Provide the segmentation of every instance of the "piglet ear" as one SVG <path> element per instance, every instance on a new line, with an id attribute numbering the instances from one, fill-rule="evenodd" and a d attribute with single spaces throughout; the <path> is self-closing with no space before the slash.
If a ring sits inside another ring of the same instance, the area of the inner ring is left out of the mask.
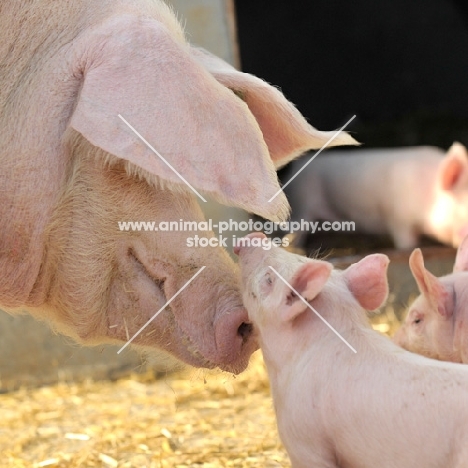
<path id="1" fill-rule="evenodd" d="M 453 271 L 458 272 L 468 271 L 468 235 L 463 240 L 461 244 L 458 248 Z"/>
<path id="2" fill-rule="evenodd" d="M 439 314 L 444 317 L 450 317 L 453 312 L 453 302 L 451 295 L 449 294 L 440 280 L 425 269 L 423 256 L 421 250 L 418 248 L 413 251 L 409 259 L 409 265 L 414 278 L 418 286 L 420 292 L 428 301 L 434 310 L 438 311 Z"/>
<path id="3" fill-rule="evenodd" d="M 308 309 L 307 304 L 297 296 L 297 292 L 305 301 L 310 302 L 320 293 L 327 281 L 332 271 L 332 265 L 323 261 L 314 260 L 304 264 L 297 270 L 292 279 L 291 284 L 295 292 L 287 286 L 285 302 L 282 306 L 280 314 L 283 321 L 291 321 Z"/>
<path id="4" fill-rule="evenodd" d="M 290 208 L 284 194 L 280 189 L 275 169 L 258 123 L 246 104 L 229 89 L 222 85 L 202 66 L 191 57 L 188 45 L 157 20 L 120 16 L 100 26 L 97 30 L 78 41 L 74 51 L 77 57 L 74 75 L 83 79 L 81 88 L 71 120 L 71 126 L 94 145 L 119 158 L 124 159 L 173 185 L 188 189 L 182 178 L 194 188 L 210 194 L 223 203 L 234 205 L 272 220 L 285 220 Z M 147 147 L 120 118 L 119 114 L 154 147 L 166 162 Z M 277 196 L 269 203 L 269 199 L 278 192 Z"/>
<path id="5" fill-rule="evenodd" d="M 450 148 L 440 165 L 439 172 L 439 182 L 442 190 L 449 191 L 453 190 L 459 183 L 468 179 L 468 157 L 466 148 L 462 144 L 455 142 Z"/>
<path id="6" fill-rule="evenodd" d="M 344 272 L 344 276 L 349 289 L 352 294 L 363 308 L 370 311 L 375 310 L 381 306 L 385 301 L 388 295 L 388 290 L 387 271 L 389 260 L 387 256 L 382 254 L 374 254 L 366 257 L 351 266 Z"/>
<path id="7" fill-rule="evenodd" d="M 191 55 L 210 72 L 220 83 L 236 92 L 246 103 L 258 122 L 267 145 L 272 159 L 276 167 L 281 167 L 307 150 L 321 148 L 336 132 L 322 132 L 309 125 L 292 103 L 288 101 L 280 91 L 255 76 L 240 72 L 219 58 L 212 55 L 204 49 L 191 47 Z M 351 145 L 359 144 L 345 132 L 341 132 L 328 146 Z"/>

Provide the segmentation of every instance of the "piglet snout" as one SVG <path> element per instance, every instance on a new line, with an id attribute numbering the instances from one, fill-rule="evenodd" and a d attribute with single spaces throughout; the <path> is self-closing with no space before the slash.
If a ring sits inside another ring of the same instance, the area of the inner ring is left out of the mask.
<path id="1" fill-rule="evenodd" d="M 243 237 L 241 240 L 248 239 L 258 238 L 262 239 L 267 237 L 265 234 L 261 232 L 253 232 Z M 234 254 L 239 255 L 242 249 L 249 246 L 249 242 L 239 242 L 239 239 L 237 245 L 234 246 Z"/>

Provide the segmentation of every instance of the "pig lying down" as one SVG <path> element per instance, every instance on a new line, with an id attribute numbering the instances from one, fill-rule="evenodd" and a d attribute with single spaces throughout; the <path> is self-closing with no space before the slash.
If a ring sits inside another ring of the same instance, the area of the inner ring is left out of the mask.
<path id="1" fill-rule="evenodd" d="M 434 147 L 413 147 L 393 149 L 365 149 L 349 152 L 333 151 L 317 156 L 285 189 L 292 208 L 292 220 L 354 221 L 357 231 L 369 234 L 390 234 L 397 248 L 412 248 L 416 246 L 421 235 L 427 235 L 449 245 L 458 246 L 468 231 L 468 156 L 465 146 L 455 142 L 446 154 Z M 291 174 L 296 174 L 308 160 L 304 159 L 292 163 Z M 304 246 L 306 233 L 302 233 L 295 241 L 300 246 Z"/>
<path id="2" fill-rule="evenodd" d="M 237 249 L 240 261 L 245 303 L 252 321 L 259 334 L 259 339 L 270 380 L 280 436 L 291 459 L 293 468 L 466 468 L 468 464 L 468 367 L 433 360 L 404 351 L 385 337 L 371 329 L 364 311 L 379 308 L 387 297 L 388 289 L 386 273 L 389 258 L 380 254 L 371 255 L 343 271 L 334 270 L 329 263 L 296 255 L 275 247 L 268 251 L 261 248 L 244 246 Z M 335 330 L 358 351 L 354 354 L 272 270 L 271 265 Z"/>
<path id="3" fill-rule="evenodd" d="M 0 9 L 0 220 L 0 308 L 16 314 L 24 310 L 84 344 L 125 343 L 205 265 L 203 272 L 134 341 L 148 351 L 163 350 L 194 366 L 219 367 L 236 373 L 244 369 L 256 344 L 242 303 L 236 266 L 222 249 L 186 248 L 185 233 L 141 232 L 119 232 L 117 222 L 130 219 L 141 221 L 203 221 L 194 192 L 119 119 L 119 113 L 195 188 L 227 204 L 240 207 L 272 220 L 285 220 L 289 208 L 283 193 L 271 203 L 266 202 L 279 188 L 275 170 L 308 149 L 321 147 L 331 135 L 314 130 L 277 89 L 250 75 L 241 73 L 207 52 L 189 45 L 172 11 L 160 0 L 75 1 L 3 0 Z M 335 144 L 354 143 L 351 137 L 341 133 Z"/>
<path id="4" fill-rule="evenodd" d="M 401 327 L 394 336 L 394 341 L 399 345 L 410 351 L 437 359 L 468 364 L 468 235 L 458 249 L 454 266 L 453 273 L 440 278 L 435 277 L 425 267 L 422 253 L 420 249 L 416 249 L 410 256 L 410 267 L 419 289 L 420 295 L 411 305 Z"/>

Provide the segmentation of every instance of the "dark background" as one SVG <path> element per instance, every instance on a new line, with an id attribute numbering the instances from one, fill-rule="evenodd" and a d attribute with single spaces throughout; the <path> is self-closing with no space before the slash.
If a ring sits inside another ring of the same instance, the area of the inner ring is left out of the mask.
<path id="1" fill-rule="evenodd" d="M 468 145 L 468 0 L 362 0 L 344 1 L 322 0 L 235 0 L 242 69 L 280 87 L 288 99 L 293 102 L 313 126 L 321 130 L 337 130 L 356 114 L 356 118 L 347 129 L 365 147 L 384 147 L 422 145 L 435 145 L 447 150 L 455 140 Z M 352 245 L 354 251 L 392 247 L 391 239 L 359 234 L 329 233 L 325 235 L 308 236 L 308 249 L 347 248 Z M 290 172 L 287 167 L 278 173 L 283 182 L 289 180 Z M 422 245 L 434 244 L 433 240 L 423 239 Z"/>
<path id="2" fill-rule="evenodd" d="M 455 139 L 468 145 L 468 2 L 443 0 L 362 0 L 344 1 L 322 0 L 236 0 L 236 8 L 242 67 L 243 71 L 252 73 L 279 87 L 307 118 L 312 125 L 322 130 L 339 129 L 353 114 L 358 116 L 349 128 L 355 137 L 367 147 L 415 145 L 429 144 L 447 149 Z"/>

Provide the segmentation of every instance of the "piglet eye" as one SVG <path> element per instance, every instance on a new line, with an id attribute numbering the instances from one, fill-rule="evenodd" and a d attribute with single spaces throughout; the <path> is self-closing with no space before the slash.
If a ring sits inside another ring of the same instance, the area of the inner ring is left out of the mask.
<path id="1" fill-rule="evenodd" d="M 275 279 L 271 274 L 267 272 L 262 278 L 261 281 L 259 291 L 261 295 L 261 296 L 265 297 L 270 294 L 274 287 Z"/>
<path id="2" fill-rule="evenodd" d="M 232 88 L 233 93 L 240 99 L 245 102 L 246 102 L 246 93 L 241 90 L 233 89 Z"/>
<path id="3" fill-rule="evenodd" d="M 420 318 L 418 318 L 414 320 L 413 323 L 414 324 L 418 324 L 423 320 Z"/>

